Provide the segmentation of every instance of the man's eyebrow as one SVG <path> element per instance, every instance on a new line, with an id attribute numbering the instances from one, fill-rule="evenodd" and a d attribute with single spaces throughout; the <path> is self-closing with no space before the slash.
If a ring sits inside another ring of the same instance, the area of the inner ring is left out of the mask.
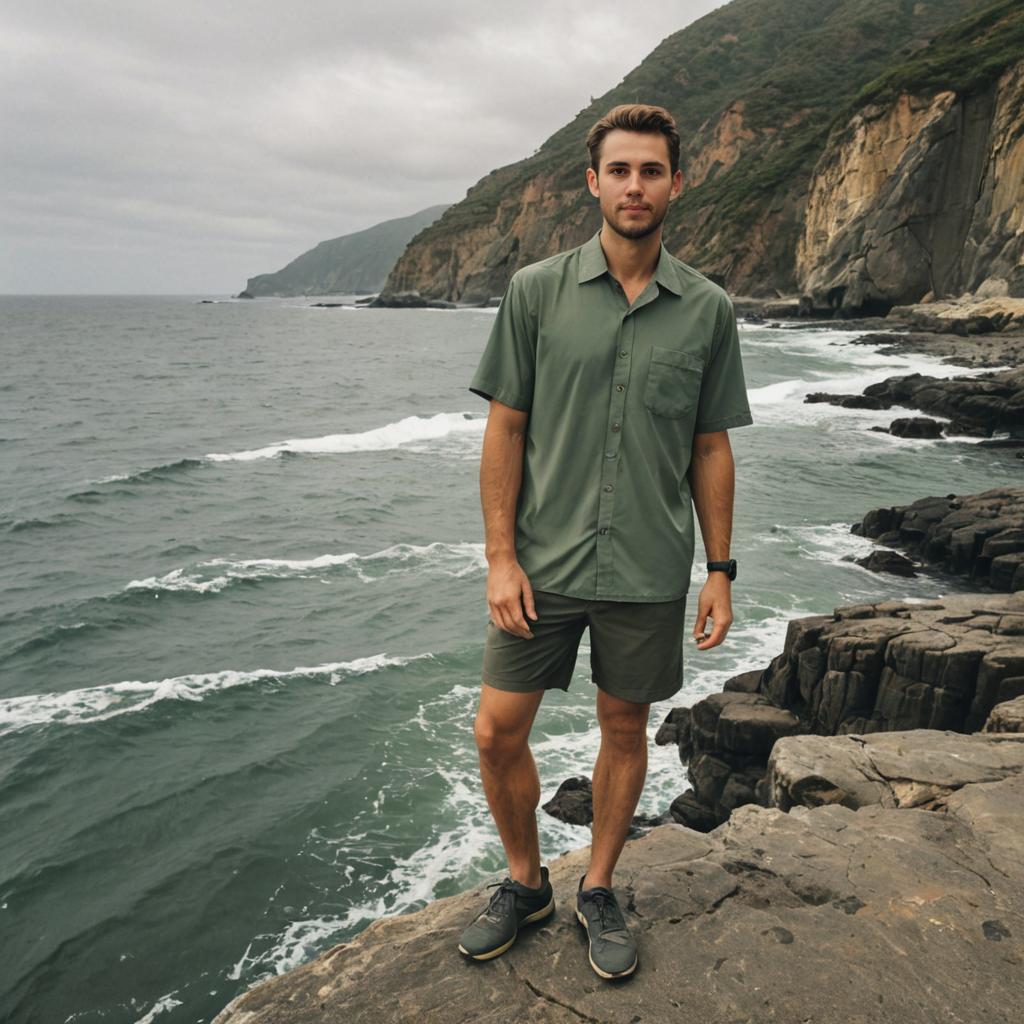
<path id="1" fill-rule="evenodd" d="M 657 167 L 662 168 L 666 166 L 663 162 L 654 160 L 650 161 L 645 161 L 640 165 L 643 167 Z M 606 165 L 608 167 L 616 167 L 620 166 L 625 167 L 629 167 L 630 165 L 629 161 L 618 160 L 620 161 L 608 161 Z"/>

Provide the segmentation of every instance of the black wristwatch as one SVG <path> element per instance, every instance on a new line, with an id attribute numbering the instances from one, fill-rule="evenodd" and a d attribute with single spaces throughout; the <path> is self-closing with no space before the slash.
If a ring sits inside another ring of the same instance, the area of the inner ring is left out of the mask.
<path id="1" fill-rule="evenodd" d="M 730 580 L 735 580 L 737 572 L 737 563 L 735 559 L 730 559 L 726 561 L 707 561 L 706 566 L 708 572 L 715 571 L 722 571 L 726 572 Z"/>

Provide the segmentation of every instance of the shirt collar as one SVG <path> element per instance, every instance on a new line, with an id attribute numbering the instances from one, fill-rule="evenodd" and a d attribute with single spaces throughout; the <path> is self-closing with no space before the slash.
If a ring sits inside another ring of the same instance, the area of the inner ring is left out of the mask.
<path id="1" fill-rule="evenodd" d="M 578 283 L 583 284 L 599 277 L 609 270 L 600 241 L 600 229 L 580 248 L 578 271 Z M 653 277 L 658 284 L 679 297 L 682 293 L 682 286 L 677 272 L 671 261 L 670 255 L 662 242 L 658 261 Z"/>

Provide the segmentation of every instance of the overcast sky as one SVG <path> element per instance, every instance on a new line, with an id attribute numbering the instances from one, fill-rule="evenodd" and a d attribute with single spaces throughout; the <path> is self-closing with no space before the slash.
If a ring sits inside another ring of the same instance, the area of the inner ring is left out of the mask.
<path id="1" fill-rule="evenodd" d="M 487 171 L 525 156 L 638 64 L 663 38 L 723 3 L 658 0 L 628 5 L 619 0 L 419 3 L 409 0 L 279 2 L 198 0 L 4 0 L 0 19 L 0 293 L 232 293 L 256 273 L 273 271 L 318 242 L 438 203 L 457 201 Z"/>

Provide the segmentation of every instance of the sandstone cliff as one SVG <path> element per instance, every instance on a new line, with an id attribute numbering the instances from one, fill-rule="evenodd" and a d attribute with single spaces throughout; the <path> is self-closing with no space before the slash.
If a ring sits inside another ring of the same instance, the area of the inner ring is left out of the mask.
<path id="1" fill-rule="evenodd" d="M 832 138 L 813 175 L 795 270 L 808 312 L 885 313 L 895 304 L 916 302 L 929 292 L 935 298 L 975 291 L 987 283 L 1001 294 L 1024 295 L 1024 58 L 983 91 L 963 97 L 948 89 L 929 95 L 900 95 L 889 106 L 868 105 Z"/>

